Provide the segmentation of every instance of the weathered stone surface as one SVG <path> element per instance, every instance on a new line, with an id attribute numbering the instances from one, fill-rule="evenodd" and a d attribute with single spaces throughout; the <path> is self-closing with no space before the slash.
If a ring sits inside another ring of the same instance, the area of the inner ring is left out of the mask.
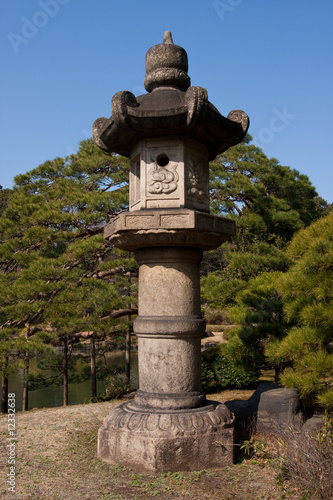
<path id="1" fill-rule="evenodd" d="M 194 248 L 174 247 L 155 247 L 136 250 L 135 257 L 140 266 L 139 271 L 139 314 L 133 326 L 138 339 L 139 372 L 140 388 L 135 397 L 136 403 L 143 407 L 173 409 L 195 408 L 205 404 L 205 398 L 201 386 L 201 377 L 200 340 L 205 328 L 205 323 L 201 314 L 199 290 L 199 266 L 202 256 L 202 251 Z"/>
<path id="2" fill-rule="evenodd" d="M 234 418 L 224 405 L 213 403 L 196 410 L 174 411 L 170 412 L 146 411 L 139 408 L 134 403 L 123 403 L 114 409 L 106 419 L 99 430 L 98 443 L 98 457 L 107 462 L 131 467 L 139 471 L 148 471 L 152 472 L 163 471 L 194 470 L 203 468 L 229 465 L 233 462 L 234 448 L 233 438 L 234 432 Z"/>
<path id="3" fill-rule="evenodd" d="M 188 68 L 188 60 L 186 51 L 181 47 L 173 44 L 172 36 L 169 30 L 164 35 L 163 43 L 152 47 L 148 51 L 145 58 L 146 70 L 146 74 L 144 82 L 145 88 L 148 92 L 150 92 L 161 85 L 170 86 L 178 85 L 176 86 L 186 91 L 190 84 L 190 79 L 187 74 Z"/>
<path id="4" fill-rule="evenodd" d="M 200 339 L 204 335 L 206 323 L 201 314 L 186 317 L 182 316 L 144 316 L 140 314 L 134 321 L 134 326 L 137 337 L 141 335 L 149 336 L 151 338 L 166 338 L 166 335 L 169 339 L 176 338 L 198 337 Z"/>
<path id="5" fill-rule="evenodd" d="M 235 223 L 231 220 L 188 209 L 166 209 L 164 210 L 140 210 L 121 214 L 111 221 L 105 228 L 104 237 L 109 239 L 118 248 L 134 251 L 139 248 L 161 246 L 175 246 L 194 247 L 206 250 L 214 249 L 235 234 Z"/>
<path id="6" fill-rule="evenodd" d="M 314 415 L 305 421 L 303 426 L 302 427 L 302 432 L 303 432 L 311 436 L 315 435 L 323 426 L 325 422 L 324 419 L 324 415 L 322 414 L 314 414 Z"/>
<path id="7" fill-rule="evenodd" d="M 135 257 L 140 266 L 139 279 L 139 316 L 151 316 L 154 320 L 166 316 L 188 319 L 201 317 L 200 298 L 197 292 L 200 286 L 199 277 L 199 266 L 202 256 L 202 250 L 183 247 L 158 247 L 154 248 L 144 248 L 136 250 Z"/>
<path id="8" fill-rule="evenodd" d="M 179 376 L 176 377 L 174 373 L 172 378 L 173 382 L 177 378 L 177 387 L 173 388 L 172 392 L 163 392 L 164 388 L 162 384 L 152 384 L 151 375 L 149 378 L 149 364 L 147 370 L 146 377 L 142 376 L 143 382 L 139 385 L 142 387 L 152 388 L 159 392 L 153 392 L 151 389 L 146 391 L 142 389 L 137 390 L 135 397 L 135 401 L 138 407 L 144 409 L 150 409 L 151 411 L 160 410 L 189 410 L 203 407 L 206 401 L 206 396 L 202 391 L 190 392 L 187 384 L 180 384 Z M 197 385 L 201 385 L 201 379 L 198 381 L 200 372 L 196 372 L 197 376 L 194 381 Z M 193 384 L 193 380 L 189 380 L 188 376 L 185 381 Z M 178 387 L 181 392 L 174 392 Z M 191 371 L 191 375 L 195 375 L 195 371 Z"/>
<path id="9" fill-rule="evenodd" d="M 300 416 L 299 393 L 298 389 L 288 389 L 281 387 L 270 390 L 262 390 L 261 394 L 257 389 L 257 393 L 253 399 L 252 406 L 255 410 L 257 404 L 256 417 L 256 429 L 261 432 L 267 432 L 282 433 L 292 427 L 300 427 L 301 421 L 298 417 Z"/>
<path id="10" fill-rule="evenodd" d="M 149 335 L 138 335 L 138 354 L 140 358 L 139 367 L 140 391 L 136 392 L 135 400 L 139 406 L 162 409 L 175 409 L 196 408 L 205 403 L 205 396 L 202 391 L 201 386 L 200 343 L 200 338 L 183 337 L 179 335 L 175 338 L 153 338 Z"/>
<path id="11" fill-rule="evenodd" d="M 249 400 L 245 401 L 237 400 L 229 401 L 225 403 L 228 408 L 235 416 L 236 422 L 237 434 L 242 439 L 246 433 L 251 433 L 255 431 L 271 434 L 281 434 L 285 432 L 290 428 L 300 428 L 303 422 L 303 417 L 300 406 L 299 393 L 296 389 L 287 389 L 275 384 L 266 383 L 259 386 Z"/>

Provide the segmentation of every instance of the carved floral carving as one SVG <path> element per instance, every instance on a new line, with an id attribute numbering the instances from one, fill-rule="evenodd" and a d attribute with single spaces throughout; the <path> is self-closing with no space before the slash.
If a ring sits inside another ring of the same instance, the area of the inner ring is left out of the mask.
<path id="1" fill-rule="evenodd" d="M 148 183 L 148 192 L 151 194 L 169 194 L 173 192 L 177 189 L 178 185 L 179 176 L 176 170 L 178 165 L 177 163 L 172 163 L 167 167 L 157 167 L 153 169 L 149 172 Z"/>
<path id="2" fill-rule="evenodd" d="M 215 432 L 219 429 L 232 427 L 234 423 L 234 417 L 227 407 L 223 403 L 209 409 L 203 409 L 199 411 L 184 411 L 172 412 L 140 411 L 133 409 L 129 403 L 124 403 L 114 408 L 104 424 L 109 430 L 127 430 L 137 432 L 152 432 L 156 431 L 170 435 L 183 435 L 196 433 L 201 434 L 210 434 Z"/>

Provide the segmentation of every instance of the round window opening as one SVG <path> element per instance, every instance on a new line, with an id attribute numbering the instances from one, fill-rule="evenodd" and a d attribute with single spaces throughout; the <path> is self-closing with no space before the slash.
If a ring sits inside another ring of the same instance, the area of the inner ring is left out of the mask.
<path id="1" fill-rule="evenodd" d="M 158 166 L 163 167 L 167 166 L 169 162 L 169 159 L 167 155 L 165 154 L 161 154 L 157 157 L 156 161 L 158 165 Z"/>

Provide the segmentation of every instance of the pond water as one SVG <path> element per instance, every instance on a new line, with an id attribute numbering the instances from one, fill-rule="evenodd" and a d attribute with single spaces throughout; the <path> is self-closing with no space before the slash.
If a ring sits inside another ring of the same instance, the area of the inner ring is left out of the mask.
<path id="1" fill-rule="evenodd" d="M 34 390 L 29 390 L 28 409 L 39 408 L 62 406 L 63 402 L 63 385 L 50 385 L 52 386 Z M 91 398 L 91 381 L 90 379 L 80 383 L 70 383 L 68 391 L 69 393 L 69 405 L 82 404 Z M 23 369 L 9 376 L 9 393 L 15 393 L 16 397 L 16 411 L 20 411 L 22 407 L 23 381 Z M 106 353 L 106 358 L 108 367 L 117 369 L 125 367 L 125 351 L 118 350 Z M 130 388 L 134 389 L 138 387 L 138 372 L 137 351 L 131 350 L 131 371 Z M 97 395 L 101 395 L 106 389 L 108 384 L 107 380 L 97 380 Z"/>

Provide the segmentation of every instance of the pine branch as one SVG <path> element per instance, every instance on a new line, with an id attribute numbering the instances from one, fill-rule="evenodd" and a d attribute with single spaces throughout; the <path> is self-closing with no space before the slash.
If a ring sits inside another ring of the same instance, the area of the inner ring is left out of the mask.
<path id="1" fill-rule="evenodd" d="M 100 319 L 104 320 L 112 318 L 117 318 L 122 317 L 126 315 L 134 315 L 138 314 L 138 309 L 136 308 L 129 308 L 125 309 L 121 309 L 116 311 L 114 311 L 109 315 L 103 317 Z"/>
<path id="2" fill-rule="evenodd" d="M 103 278 L 107 276 L 115 275 L 120 274 L 123 276 L 130 277 L 134 276 L 135 278 L 137 275 L 137 271 L 134 272 L 128 271 L 126 273 L 124 267 L 120 266 L 106 271 L 96 271 L 92 272 L 89 274 L 84 275 L 83 278 Z"/>

